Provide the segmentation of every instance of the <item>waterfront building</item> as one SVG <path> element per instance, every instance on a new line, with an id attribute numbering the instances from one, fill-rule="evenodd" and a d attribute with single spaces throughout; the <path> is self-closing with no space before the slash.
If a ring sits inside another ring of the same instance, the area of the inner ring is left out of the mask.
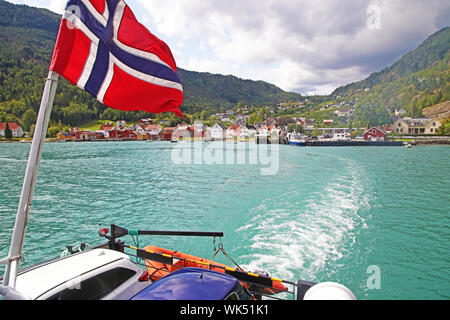
<path id="1" fill-rule="evenodd" d="M 75 137 L 69 133 L 67 132 L 59 132 L 58 134 L 57 132 L 56 138 L 61 141 L 71 141 L 75 139 Z"/>
<path id="2" fill-rule="evenodd" d="M 172 139 L 172 136 L 176 128 L 174 127 L 167 127 L 162 130 L 161 130 L 159 134 L 160 140 L 169 141 Z"/>
<path id="3" fill-rule="evenodd" d="M 428 118 L 412 118 L 409 117 L 405 118 L 400 118 L 395 121 L 392 127 L 393 132 L 399 134 L 435 134 L 442 124 L 439 120 L 436 120 Z"/>
<path id="4" fill-rule="evenodd" d="M 139 125 L 141 126 L 145 126 L 152 125 L 153 123 L 153 119 L 149 118 L 144 118 L 146 119 L 140 119 L 139 121 Z"/>
<path id="5" fill-rule="evenodd" d="M 387 139 L 387 134 L 382 130 L 376 127 L 373 127 L 365 132 L 363 136 L 365 141 L 376 142 L 385 142 Z"/>
<path id="6" fill-rule="evenodd" d="M 227 128 L 221 123 L 217 123 L 213 125 L 210 131 L 211 139 L 214 140 L 224 140 L 226 137 Z"/>
<path id="7" fill-rule="evenodd" d="M 147 133 L 149 137 L 150 140 L 158 140 L 159 135 L 161 131 L 162 130 L 160 125 L 149 125 L 145 127 L 144 128 L 144 129 Z"/>
<path id="8" fill-rule="evenodd" d="M 251 139 L 255 138 L 256 134 L 257 134 L 257 130 L 255 126 L 251 125 L 245 125 L 244 127 L 243 125 L 240 136 L 242 138 L 247 138 Z"/>
<path id="9" fill-rule="evenodd" d="M 22 127 L 16 123 L 14 122 L 10 122 L 9 121 L 8 126 L 12 133 L 13 138 L 22 137 L 24 133 Z M 0 123 L 0 137 L 5 137 L 6 123 Z"/>
<path id="10" fill-rule="evenodd" d="M 239 124 L 234 124 L 234 125 L 228 128 L 227 131 L 227 135 L 226 133 L 227 138 L 233 139 L 238 138 L 241 136 L 241 131 L 243 130 L 243 126 Z"/>

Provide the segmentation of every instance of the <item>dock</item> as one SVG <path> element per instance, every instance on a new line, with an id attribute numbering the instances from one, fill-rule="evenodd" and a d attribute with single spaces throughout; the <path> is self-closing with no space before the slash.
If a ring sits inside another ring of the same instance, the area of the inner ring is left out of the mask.
<path id="1" fill-rule="evenodd" d="M 386 142 L 364 141 L 307 141 L 307 146 L 316 147 L 333 147 L 356 146 L 393 146 L 400 147 L 404 145 L 404 143 L 402 142 L 390 141 Z"/>

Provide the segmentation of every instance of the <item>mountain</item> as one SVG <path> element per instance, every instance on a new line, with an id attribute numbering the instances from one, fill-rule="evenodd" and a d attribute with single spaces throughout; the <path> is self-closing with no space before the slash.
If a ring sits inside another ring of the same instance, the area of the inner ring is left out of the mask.
<path id="1" fill-rule="evenodd" d="M 450 101 L 445 101 L 447 102 L 440 103 L 436 105 L 426 108 L 423 111 L 424 115 L 428 117 L 429 118 L 440 120 L 450 119 Z"/>
<path id="2" fill-rule="evenodd" d="M 13 4 L 0 0 L 0 73 L 0 121 L 12 116 L 20 120 L 28 109 L 33 109 L 34 113 L 38 112 L 40 100 L 61 18 L 59 15 L 48 10 Z M 190 114 L 206 110 L 211 112 L 233 107 L 239 103 L 258 106 L 276 104 L 281 102 L 302 99 L 301 95 L 284 91 L 271 84 L 261 81 L 243 80 L 231 75 L 227 76 L 189 71 L 179 68 L 178 73 L 183 83 L 185 100 L 181 108 L 184 113 Z M 58 85 L 58 89 L 51 118 L 53 122 L 76 125 L 95 119 L 107 119 L 112 120 L 119 119 L 132 120 L 149 115 L 143 112 L 123 112 L 107 108 L 83 91 L 71 85 L 66 80 L 61 80 Z"/>
<path id="3" fill-rule="evenodd" d="M 200 107 L 211 109 L 227 106 L 234 106 L 240 103 L 253 105 L 257 106 L 272 105 L 287 101 L 294 101 L 303 100 L 300 94 L 286 92 L 273 85 L 263 81 L 244 80 L 231 75 L 224 76 L 216 74 L 195 72 L 184 70 L 178 67 L 178 74 L 183 83 L 185 98 L 183 106 L 190 110 L 202 111 Z"/>
<path id="4" fill-rule="evenodd" d="M 393 65 L 371 75 L 367 79 L 338 88 L 331 94 L 330 98 L 338 100 L 355 107 L 355 117 L 360 125 L 375 121 L 387 121 L 396 109 L 404 109 L 407 115 L 417 117 L 422 115 L 425 108 L 450 100 L 450 28 L 446 27 L 431 36 L 416 49 L 406 54 Z"/>

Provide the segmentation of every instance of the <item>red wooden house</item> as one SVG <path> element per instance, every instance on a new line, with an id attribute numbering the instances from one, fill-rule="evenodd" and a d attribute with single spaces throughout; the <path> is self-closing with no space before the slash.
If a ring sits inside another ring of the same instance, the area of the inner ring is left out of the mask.
<path id="1" fill-rule="evenodd" d="M 372 141 L 383 142 L 387 140 L 387 134 L 379 128 L 373 127 L 365 132 L 364 135 L 364 140 L 367 141 Z"/>
<path id="2" fill-rule="evenodd" d="M 172 135 L 174 132 L 176 128 L 174 127 L 167 127 L 163 129 L 159 134 L 161 140 L 170 141 L 172 139 Z"/>

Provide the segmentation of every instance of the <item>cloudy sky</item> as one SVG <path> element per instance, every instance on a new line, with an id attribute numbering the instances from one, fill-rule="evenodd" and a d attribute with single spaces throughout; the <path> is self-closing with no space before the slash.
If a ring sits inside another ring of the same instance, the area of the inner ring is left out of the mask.
<path id="1" fill-rule="evenodd" d="M 440 29 L 450 25 L 450 1 L 445 0 L 233 0 L 125 0 L 141 22 L 171 47 L 179 67 L 195 71 L 234 75 L 245 79 L 262 80 L 272 83 L 285 90 L 308 94 L 329 94 L 337 87 L 366 78 L 370 74 L 392 64 L 404 54 L 420 45 L 426 38 Z M 60 14 L 65 6 L 65 0 L 7 0 L 14 3 L 23 3 L 33 6 L 47 8 Z"/>

